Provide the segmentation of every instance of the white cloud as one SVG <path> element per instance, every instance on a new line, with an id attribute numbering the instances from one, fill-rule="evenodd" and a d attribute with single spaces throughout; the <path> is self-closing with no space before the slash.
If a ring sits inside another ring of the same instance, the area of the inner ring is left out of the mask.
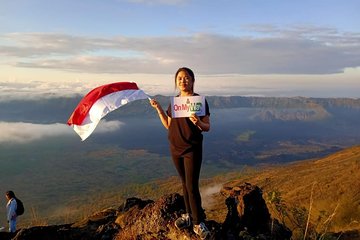
<path id="1" fill-rule="evenodd" d="M 314 96 L 320 97 L 358 97 L 360 65 L 360 32 L 340 32 L 336 29 L 310 26 L 297 26 L 282 28 L 272 25 L 253 25 L 248 27 L 239 35 L 200 34 L 156 37 L 132 37 L 122 36 L 97 38 L 54 33 L 16 33 L 0 35 L 0 101 L 12 99 L 50 98 L 56 96 L 83 95 L 99 85 L 121 81 L 134 81 L 146 92 L 151 95 L 174 95 L 173 74 L 179 66 L 190 66 L 197 76 L 196 89 L 199 93 L 210 95 Z"/>
<path id="2" fill-rule="evenodd" d="M 174 95 L 174 90 L 173 80 L 172 78 L 172 73 L 169 80 L 169 75 L 154 75 L 134 74 L 126 75 L 128 74 L 120 75 L 111 74 L 105 75 L 106 74 L 99 76 L 95 75 L 87 75 L 80 79 L 75 80 L 63 78 L 61 81 L 56 81 L 59 79 L 52 79 L 48 80 L 23 82 L 16 80 L 0 81 L 0 102 L 9 101 L 19 99 L 25 100 L 40 99 L 45 99 L 57 97 L 67 97 L 77 95 L 83 96 L 94 88 L 104 84 L 116 82 L 136 82 L 138 86 L 148 94 L 153 95 L 161 94 L 164 95 Z"/>
<path id="3" fill-rule="evenodd" d="M 359 68 L 345 69 L 345 73 L 335 74 L 309 75 L 249 75 L 231 74 L 205 75 L 197 74 L 197 69 L 194 69 L 196 74 L 195 91 L 200 94 L 207 95 L 227 96 L 231 95 L 246 96 L 279 96 L 289 97 L 293 96 L 316 97 L 347 97 L 358 98 L 360 85 L 359 79 L 360 67 Z M 95 87 L 105 84 L 122 81 L 133 81 L 137 83 L 139 87 L 148 94 L 152 96 L 159 94 L 164 95 L 176 95 L 176 91 L 174 85 L 173 73 L 169 74 L 92 74 L 82 75 L 81 79 L 72 80 L 73 76 L 60 76 L 56 75 L 57 78 L 26 82 L 16 80 L 0 81 L 0 102 L 8 101 L 18 99 L 27 100 L 69 96 L 76 94 L 83 96 Z"/>
<path id="4" fill-rule="evenodd" d="M 67 126 L 63 124 L 55 123 L 57 124 L 47 124 L 49 125 L 27 123 L 19 122 L 14 123 L 10 122 L 0 122 L 0 132 L 1 130 L 0 142 L 9 143 L 23 143 L 30 142 L 35 140 L 39 140 L 46 137 L 52 137 L 56 136 L 67 135 L 71 133 L 71 129 Z"/>
<path id="5" fill-rule="evenodd" d="M 83 37 L 57 33 L 40 33 L 34 32 L 32 33 L 11 33 L 0 35 L 0 39 L 3 44 L 0 47 L 0 54 L 9 57 L 13 56 L 18 57 L 33 57 L 31 58 L 46 56 L 48 57 L 59 56 L 70 54 L 76 54 L 94 50 L 95 49 L 108 49 L 115 48 L 114 44 L 117 43 L 110 39 Z"/>
<path id="6" fill-rule="evenodd" d="M 1 131 L 0 139 L 0 143 L 28 143 L 34 141 L 40 140 L 46 138 L 52 137 L 72 135 L 76 137 L 76 134 L 71 127 L 65 124 L 56 123 L 54 124 L 38 124 L 19 122 L 0 122 L 0 133 Z M 102 120 L 93 134 L 110 132 L 119 129 L 124 123 L 117 121 L 108 121 Z"/>
<path id="7" fill-rule="evenodd" d="M 274 26 L 253 26 L 247 30 L 252 34 L 248 36 L 233 36 L 213 34 L 196 34 L 187 36 L 141 37 L 131 37 L 121 36 L 110 38 L 94 38 L 61 34 L 35 33 L 15 33 L 0 36 L 0 40 L 5 39 L 13 44 L 0 44 L 0 55 L 10 56 L 12 60 L 8 64 L 16 67 L 48 69 L 85 73 L 136 74 L 142 73 L 149 74 L 167 74 L 172 73 L 180 66 L 194 66 L 199 74 L 329 74 L 343 72 L 345 68 L 351 68 L 360 66 L 360 33 L 339 32 L 335 29 L 304 26 L 280 29 Z"/>
<path id="8" fill-rule="evenodd" d="M 95 134 L 98 133 L 104 133 L 111 132 L 117 130 L 122 126 L 124 125 L 124 123 L 120 121 L 107 121 L 103 119 L 104 120 L 101 120 L 94 132 Z"/>

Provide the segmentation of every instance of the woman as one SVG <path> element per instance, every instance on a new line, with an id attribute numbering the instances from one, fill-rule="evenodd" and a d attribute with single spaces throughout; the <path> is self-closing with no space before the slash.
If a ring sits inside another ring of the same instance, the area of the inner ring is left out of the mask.
<path id="1" fill-rule="evenodd" d="M 210 118 L 209 107 L 205 100 L 206 105 L 205 116 L 200 117 L 194 114 L 189 117 L 177 118 L 171 118 L 171 105 L 169 105 L 166 114 L 161 106 L 156 100 L 152 99 L 150 103 L 157 111 L 160 119 L 165 128 L 168 129 L 168 137 L 170 144 L 170 150 L 174 164 L 178 172 L 182 182 L 186 213 L 181 215 L 181 217 L 174 222 L 178 229 L 183 229 L 189 227 L 193 224 L 193 230 L 202 240 L 211 234 L 204 223 L 204 215 L 201 204 L 201 198 L 199 190 L 199 179 L 202 160 L 202 144 L 203 140 L 202 131 L 206 132 L 210 130 Z M 178 97 L 195 96 L 199 96 L 194 91 L 195 76 L 192 70 L 183 66 L 175 73 L 175 87 L 180 90 Z"/>
<path id="2" fill-rule="evenodd" d="M 9 232 L 13 232 L 12 233 L 16 231 L 16 224 L 17 216 L 16 214 L 17 204 L 15 195 L 13 191 L 7 191 L 6 194 L 5 194 L 8 201 L 6 206 L 7 212 L 7 220 L 9 224 Z"/>

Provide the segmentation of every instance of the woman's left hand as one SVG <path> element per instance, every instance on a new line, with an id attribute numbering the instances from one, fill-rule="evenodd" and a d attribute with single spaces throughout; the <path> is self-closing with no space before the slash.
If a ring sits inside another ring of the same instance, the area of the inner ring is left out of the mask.
<path id="1" fill-rule="evenodd" d="M 192 114 L 189 118 L 192 123 L 196 126 L 198 126 L 199 121 L 200 121 L 199 117 L 195 114 Z"/>

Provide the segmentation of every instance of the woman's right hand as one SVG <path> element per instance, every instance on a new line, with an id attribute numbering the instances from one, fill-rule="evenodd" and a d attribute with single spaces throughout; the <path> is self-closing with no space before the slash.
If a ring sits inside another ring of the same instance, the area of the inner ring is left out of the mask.
<path id="1" fill-rule="evenodd" d="M 151 99 L 150 102 L 151 106 L 155 108 L 156 109 L 160 108 L 159 107 L 159 103 L 154 99 Z"/>
<path id="2" fill-rule="evenodd" d="M 156 109 L 160 119 L 163 125 L 166 129 L 168 129 L 170 124 L 171 118 L 168 117 L 161 106 L 155 99 L 151 99 L 150 102 L 151 106 Z"/>

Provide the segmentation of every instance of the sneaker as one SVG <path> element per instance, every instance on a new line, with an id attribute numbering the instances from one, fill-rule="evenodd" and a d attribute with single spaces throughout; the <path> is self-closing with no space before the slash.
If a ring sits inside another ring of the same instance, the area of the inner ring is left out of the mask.
<path id="1" fill-rule="evenodd" d="M 175 221 L 175 225 L 179 230 L 190 227 L 191 225 L 191 219 L 189 214 L 187 212 L 186 214 L 182 214 L 181 217 L 180 217 Z"/>
<path id="2" fill-rule="evenodd" d="M 206 239 L 209 235 L 210 237 L 210 232 L 206 226 L 202 221 L 199 225 L 194 225 L 193 230 L 202 240 Z"/>

